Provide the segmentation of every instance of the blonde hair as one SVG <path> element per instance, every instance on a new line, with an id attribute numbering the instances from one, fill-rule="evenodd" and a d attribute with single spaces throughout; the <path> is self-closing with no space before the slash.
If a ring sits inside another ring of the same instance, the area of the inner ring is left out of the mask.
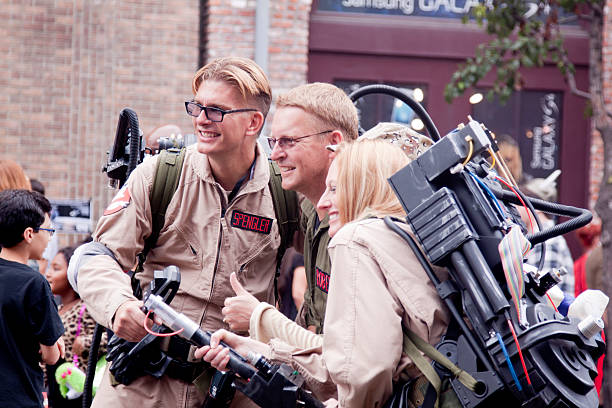
<path id="1" fill-rule="evenodd" d="M 11 159 L 0 159 L 0 191 L 11 189 L 20 189 L 31 190 L 31 186 L 30 182 L 21 166 Z"/>
<path id="2" fill-rule="evenodd" d="M 358 132 L 359 120 L 357 110 L 347 94 L 339 88 L 333 85 L 326 83 L 315 82 L 313 83 L 299 86 L 278 97 L 276 104 L 277 109 L 284 107 L 295 107 L 300 108 L 317 118 L 335 130 L 340 130 L 346 140 L 355 140 L 358 136 Z"/>
<path id="3" fill-rule="evenodd" d="M 240 57 L 225 57 L 215 59 L 210 62 L 198 70 L 194 76 L 192 83 L 192 90 L 195 96 L 199 87 L 203 81 L 213 80 L 227 82 L 236 88 L 247 102 L 256 104 L 256 105 L 265 118 L 269 110 L 272 99 L 272 93 L 268 79 L 262 69 L 251 59 Z"/>
<path id="4" fill-rule="evenodd" d="M 336 190 L 337 204 L 342 224 L 356 220 L 368 214 L 381 217 L 386 215 L 404 217 L 405 213 L 387 180 L 391 176 L 410 162 L 409 158 L 405 155 L 402 149 L 383 140 L 364 139 L 349 143 L 342 143 L 338 148 L 335 160 L 338 169 Z"/>

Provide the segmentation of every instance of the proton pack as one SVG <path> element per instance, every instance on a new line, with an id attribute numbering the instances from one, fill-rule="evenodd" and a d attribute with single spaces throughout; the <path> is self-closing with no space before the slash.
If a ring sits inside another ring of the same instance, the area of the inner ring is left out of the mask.
<path id="1" fill-rule="evenodd" d="M 597 373 L 594 361 L 604 352 L 604 344 L 599 334 L 602 327 L 601 319 L 589 317 L 581 319 L 560 314 L 547 296 L 548 289 L 558 282 L 552 271 L 523 272 L 522 266 L 524 249 L 587 224 L 593 216 L 586 210 L 548 202 L 524 196 L 515 186 L 512 193 L 501 188 L 505 182 L 492 171 L 486 157 L 497 157 L 494 137 L 483 125 L 472 120 L 440 138 L 429 116 L 421 116 L 422 107 L 399 89 L 380 84 L 359 89 L 350 97 L 354 100 L 369 93 L 387 93 L 407 103 L 423 119 L 430 136 L 438 142 L 388 180 L 407 213 L 406 221 L 411 225 L 419 244 L 388 218 L 386 224 L 405 239 L 419 259 L 451 313 L 451 324 L 436 349 L 458 367 L 456 373 L 465 372 L 476 380 L 471 390 L 454 374 L 436 362 L 434 366 L 436 375 L 450 383 L 460 405 L 466 407 L 510 406 L 533 407 L 598 407 L 598 399 L 593 380 Z M 523 235 L 518 227 L 512 204 L 525 203 L 540 225 L 534 210 L 573 218 L 548 230 Z M 439 281 L 429 263 L 449 269 L 449 280 Z M 513 260 L 522 267 L 509 275 L 507 262 Z"/>

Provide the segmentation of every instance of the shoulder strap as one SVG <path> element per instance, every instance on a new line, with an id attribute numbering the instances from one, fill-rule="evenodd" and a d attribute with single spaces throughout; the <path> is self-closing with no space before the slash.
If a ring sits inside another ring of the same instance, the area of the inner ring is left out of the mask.
<path id="1" fill-rule="evenodd" d="M 438 407 L 438 398 L 440 394 L 441 380 L 434 368 L 431 365 L 421 354 L 421 352 L 450 371 L 454 377 L 458 378 L 460 382 L 473 392 L 475 390 L 477 382 L 471 375 L 454 364 L 445 356 L 415 333 L 415 332 L 402 325 L 404 335 L 403 344 L 403 351 L 413 362 L 434 388 L 437 395 L 435 405 L 436 408 Z"/>
<path id="2" fill-rule="evenodd" d="M 299 207 L 297 193 L 294 191 L 282 189 L 282 179 L 280 169 L 276 163 L 268 158 L 270 171 L 269 184 L 269 188 L 272 196 L 275 213 L 281 238 L 281 243 L 278 250 L 277 255 L 276 269 L 274 282 L 276 299 L 280 302 L 280 298 L 278 294 L 277 282 L 280 272 L 281 261 L 286 250 L 292 244 L 294 233 L 298 229 L 299 217 Z"/>
<path id="3" fill-rule="evenodd" d="M 145 244 L 143 250 L 139 255 L 139 262 L 137 271 L 141 271 L 148 253 L 155 245 L 165 221 L 165 214 L 168 206 L 177 188 L 184 159 L 185 153 L 185 148 L 177 149 L 172 149 L 162 150 L 159 155 L 152 188 L 150 195 L 150 201 L 152 217 L 152 232 L 145 240 Z"/>

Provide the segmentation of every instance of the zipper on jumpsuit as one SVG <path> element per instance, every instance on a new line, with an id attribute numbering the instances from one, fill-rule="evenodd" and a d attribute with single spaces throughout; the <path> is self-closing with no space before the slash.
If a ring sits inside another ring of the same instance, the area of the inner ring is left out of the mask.
<path id="1" fill-rule="evenodd" d="M 240 195 L 236 195 L 232 200 L 227 206 L 228 207 L 223 206 L 223 198 L 222 200 L 220 222 L 219 226 L 220 226 L 219 230 L 217 250 L 214 269 L 213 270 L 213 277 L 211 283 L 210 297 L 212 296 L 217 269 L 220 255 L 220 251 L 222 240 L 222 233 L 223 229 L 221 223 L 225 216 L 226 212 L 232 202 L 233 203 Z M 200 322 L 200 326 L 201 325 L 206 315 L 207 310 L 209 302 L 207 302 L 205 308 L 204 313 Z M 250 259 L 257 257 L 264 249 L 263 245 Z M 245 267 L 248 262 L 248 261 L 240 266 L 239 273 L 243 271 Z"/>
<path id="2" fill-rule="evenodd" d="M 207 313 L 208 306 L 210 302 L 210 298 L 212 295 L 214 288 L 214 284 L 218 266 L 220 256 L 220 252 L 222 241 L 223 234 L 222 233 L 223 229 L 222 225 L 222 221 L 225 216 L 227 208 L 224 204 L 224 196 L 220 192 L 221 204 L 221 211 L 219 223 L 219 227 L 218 242 L 212 279 L 209 297 L 209 301 L 205 305 L 204 312 L 200 321 L 200 327 Z"/>
<path id="3" fill-rule="evenodd" d="M 223 204 L 223 198 L 221 198 L 221 214 L 219 226 L 219 230 L 217 250 L 214 269 L 213 270 L 213 277 L 212 277 L 210 293 L 209 297 L 209 301 L 205 302 L 204 311 L 201 319 L 199 323 L 200 328 L 204 319 L 207 313 L 208 306 L 210 302 L 210 296 L 212 296 L 214 286 L 214 282 L 218 265 L 220 255 L 220 251 L 222 239 L 222 226 L 221 221 L 224 217 L 226 212 L 226 208 Z M 186 387 L 184 397 L 185 403 L 189 402 L 188 399 L 188 387 Z"/>

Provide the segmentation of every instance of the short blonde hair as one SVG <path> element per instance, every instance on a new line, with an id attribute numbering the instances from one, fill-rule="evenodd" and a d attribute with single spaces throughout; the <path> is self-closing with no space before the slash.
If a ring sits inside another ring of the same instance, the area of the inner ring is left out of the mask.
<path id="1" fill-rule="evenodd" d="M 31 190 L 31 184 L 22 167 L 14 161 L 10 159 L 0 159 L 0 191 L 11 189 L 20 189 Z"/>
<path id="2" fill-rule="evenodd" d="M 272 93 L 268 79 L 262 69 L 251 59 L 240 57 L 224 57 L 215 59 L 210 62 L 198 70 L 194 76 L 192 83 L 192 92 L 196 94 L 202 82 L 210 80 L 227 82 L 237 89 L 247 102 L 254 103 L 265 118 L 268 114 L 272 99 Z"/>
<path id="3" fill-rule="evenodd" d="M 400 203 L 386 179 L 408 164 L 410 160 L 400 148 L 380 139 L 363 139 L 350 143 L 343 143 L 338 146 L 336 158 L 335 158 L 338 171 L 336 192 L 337 204 L 342 224 L 356 220 L 368 214 L 376 216 L 393 216 L 404 217 L 405 213 Z"/>
<path id="4" fill-rule="evenodd" d="M 332 84 L 317 82 L 299 86 L 278 97 L 276 104 L 277 109 L 284 107 L 297 107 L 314 116 L 335 130 L 340 130 L 346 140 L 355 140 L 358 136 L 359 120 L 357 110 L 353 103 L 345 92 Z"/>

